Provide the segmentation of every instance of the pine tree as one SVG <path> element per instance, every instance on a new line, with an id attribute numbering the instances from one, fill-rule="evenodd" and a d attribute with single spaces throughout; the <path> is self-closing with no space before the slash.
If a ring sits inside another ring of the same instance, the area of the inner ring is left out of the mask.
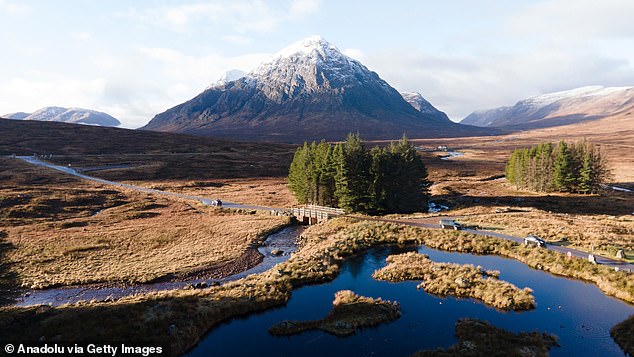
<path id="1" fill-rule="evenodd" d="M 370 199 L 371 205 L 370 209 L 378 213 L 384 213 L 390 210 L 390 207 L 387 207 L 388 203 L 388 196 L 392 182 L 393 175 L 390 173 L 393 172 L 392 165 L 392 159 L 388 150 L 377 147 L 373 147 L 370 152 L 371 159 L 370 172 L 370 192 L 371 196 Z"/>
<path id="2" fill-rule="evenodd" d="M 593 179 L 592 156 L 591 158 L 592 153 L 586 150 L 584 154 L 583 159 L 582 166 L 579 172 L 578 187 L 578 192 L 586 194 L 591 193 L 593 189 Z"/>
<path id="3" fill-rule="evenodd" d="M 308 144 L 304 142 L 304 145 L 296 150 L 294 157 L 289 169 L 289 174 L 288 178 L 289 188 L 293 193 L 300 203 L 304 204 L 309 202 L 311 194 L 309 187 L 308 172 L 308 160 L 307 156 L 308 152 Z"/>
<path id="4" fill-rule="evenodd" d="M 555 158 L 553 169 L 552 182 L 553 188 L 561 192 L 569 191 L 572 179 L 571 170 L 571 155 L 567 144 L 562 140 L 557 147 L 557 154 Z"/>
<path id="5" fill-rule="evenodd" d="M 398 143 L 390 145 L 390 151 L 397 168 L 395 175 L 395 182 L 391 185 L 394 195 L 388 197 L 395 208 L 391 212 L 401 212 L 405 213 L 416 212 L 422 210 L 427 210 L 430 183 L 427 179 L 427 170 L 421 158 L 417 153 L 415 147 L 411 145 L 404 135 Z"/>
<path id="6" fill-rule="evenodd" d="M 370 195 L 369 191 L 370 185 L 369 173 L 370 161 L 366 150 L 358 134 L 349 134 L 343 148 L 343 167 L 345 174 L 340 173 L 337 177 L 337 195 L 340 207 L 349 212 L 365 211 L 370 206 Z"/>

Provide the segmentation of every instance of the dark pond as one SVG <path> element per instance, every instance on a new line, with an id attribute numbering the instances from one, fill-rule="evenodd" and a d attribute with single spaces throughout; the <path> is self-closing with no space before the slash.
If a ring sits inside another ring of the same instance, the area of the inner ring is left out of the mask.
<path id="1" fill-rule="evenodd" d="M 385 265 L 385 257 L 392 253 L 406 250 L 393 247 L 381 247 L 349 259 L 342 268 L 341 274 L 330 283 L 304 287 L 295 291 L 285 307 L 230 321 L 214 329 L 187 355 L 192 356 L 332 356 L 406 356 L 418 350 L 450 346 L 456 342 L 454 335 L 456 321 L 463 317 L 483 319 L 498 327 L 514 332 L 535 330 L 557 334 L 561 347 L 550 350 L 552 356 L 623 356 L 623 352 L 609 335 L 610 328 L 634 313 L 634 306 L 605 295 L 594 285 L 575 280 L 555 276 L 530 268 L 517 261 L 500 257 L 441 252 L 423 247 L 418 250 L 439 262 L 467 263 L 501 271 L 500 278 L 519 286 L 532 288 L 538 305 L 535 310 L 526 312 L 502 312 L 470 299 L 440 298 L 416 289 L 417 282 L 388 283 L 371 279 L 373 271 Z M 268 334 L 267 328 L 282 320 L 321 319 L 329 312 L 335 291 L 350 289 L 362 295 L 400 301 L 403 315 L 399 320 L 373 328 L 365 329 L 350 337 L 340 338 L 318 331 L 313 331 L 289 337 L 275 337 Z"/>

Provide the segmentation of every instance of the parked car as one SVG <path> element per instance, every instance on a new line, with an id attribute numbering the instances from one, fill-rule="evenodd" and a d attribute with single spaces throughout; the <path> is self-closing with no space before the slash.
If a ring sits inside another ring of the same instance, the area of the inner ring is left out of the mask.
<path id="1" fill-rule="evenodd" d="M 444 229 L 447 228 L 453 228 L 454 230 L 458 230 L 462 229 L 462 227 L 459 223 L 454 220 L 453 220 L 444 219 L 439 221 L 440 226 Z"/>
<path id="2" fill-rule="evenodd" d="M 530 234 L 524 238 L 524 244 L 527 245 L 531 244 L 534 245 L 541 247 L 545 247 L 546 243 L 543 239 L 537 236 Z"/>

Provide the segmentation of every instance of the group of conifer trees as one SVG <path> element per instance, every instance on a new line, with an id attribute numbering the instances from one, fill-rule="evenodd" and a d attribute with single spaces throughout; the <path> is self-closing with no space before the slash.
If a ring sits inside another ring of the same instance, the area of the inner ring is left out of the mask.
<path id="1" fill-rule="evenodd" d="M 567 192 L 588 194 L 597 192 L 602 184 L 608 179 L 610 173 L 605 159 L 600 150 L 588 141 L 584 140 L 574 143 L 568 143 L 561 141 L 556 145 L 549 143 L 544 143 L 528 148 L 515 149 L 507 163 L 505 173 L 507 180 L 518 188 L 544 192 Z"/>
<path id="2" fill-rule="evenodd" d="M 375 147 L 370 150 L 366 149 L 358 134 L 349 134 L 345 143 L 333 145 L 325 142 L 305 144 L 297 149 L 290 167 L 288 179 L 290 189 L 302 204 L 314 204 L 341 208 L 348 212 L 366 212 L 375 214 L 416 212 L 427 209 L 430 181 L 427 180 L 427 170 L 416 150 L 404 136 L 401 140 L 384 147 Z"/>

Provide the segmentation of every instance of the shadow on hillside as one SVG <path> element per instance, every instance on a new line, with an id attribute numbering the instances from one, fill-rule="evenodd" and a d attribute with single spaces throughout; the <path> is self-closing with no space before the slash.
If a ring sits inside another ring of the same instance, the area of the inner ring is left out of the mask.
<path id="1" fill-rule="evenodd" d="M 435 202 L 448 203 L 453 209 L 474 207 L 476 206 L 495 207 L 504 206 L 526 208 L 532 207 L 538 209 L 557 213 L 580 214 L 630 215 L 633 211 L 634 196 L 632 193 L 618 192 L 611 192 L 598 195 L 585 195 L 555 196 L 550 195 L 542 196 L 476 196 L 462 195 L 457 192 L 449 192 L 448 194 L 440 195 L 434 195 L 432 199 Z"/>
<path id="2" fill-rule="evenodd" d="M 7 262 L 6 256 L 8 251 L 14 248 L 12 244 L 6 241 L 7 233 L 3 231 L 0 231 L 0 306 L 6 305 L 14 302 L 18 295 L 19 284 L 18 283 L 18 275 L 10 270 L 10 263 Z"/>

